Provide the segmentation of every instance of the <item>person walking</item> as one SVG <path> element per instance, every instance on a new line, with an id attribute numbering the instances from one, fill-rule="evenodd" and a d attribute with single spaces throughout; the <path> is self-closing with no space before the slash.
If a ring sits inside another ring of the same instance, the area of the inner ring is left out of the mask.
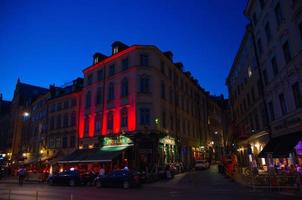
<path id="1" fill-rule="evenodd" d="M 26 174 L 26 170 L 24 166 L 21 166 L 18 171 L 19 181 L 19 185 L 23 186 L 21 185 L 23 185 Z"/>

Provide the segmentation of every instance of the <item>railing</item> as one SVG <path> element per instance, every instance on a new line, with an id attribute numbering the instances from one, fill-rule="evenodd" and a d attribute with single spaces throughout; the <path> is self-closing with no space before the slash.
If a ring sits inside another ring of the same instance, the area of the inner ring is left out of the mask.
<path id="1" fill-rule="evenodd" d="M 276 175 L 272 176 L 268 175 L 257 175 L 255 176 L 249 176 L 249 186 L 253 189 L 257 189 L 261 188 L 271 190 L 292 189 L 299 189 L 299 188 L 302 184 L 300 175 Z"/>

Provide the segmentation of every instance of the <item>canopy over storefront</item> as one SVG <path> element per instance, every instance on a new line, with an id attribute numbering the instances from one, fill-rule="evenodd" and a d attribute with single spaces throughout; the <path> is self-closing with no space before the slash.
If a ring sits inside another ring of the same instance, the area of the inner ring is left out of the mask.
<path id="1" fill-rule="evenodd" d="M 103 162 L 110 162 L 115 158 L 119 156 L 122 152 L 122 151 L 126 149 L 127 147 L 117 149 L 112 147 L 112 149 L 108 148 L 109 149 L 101 149 L 97 148 L 91 149 L 81 149 L 77 150 L 58 162 L 59 163 L 84 163 Z"/>
<path id="2" fill-rule="evenodd" d="M 289 156 L 289 152 L 290 154 L 294 149 L 294 148 L 299 142 L 302 138 L 302 132 L 295 132 L 297 133 L 293 133 L 281 136 L 274 138 L 272 138 L 260 153 L 257 157 L 266 158 L 268 154 L 273 154 L 271 155 L 275 158 L 285 158 Z"/>

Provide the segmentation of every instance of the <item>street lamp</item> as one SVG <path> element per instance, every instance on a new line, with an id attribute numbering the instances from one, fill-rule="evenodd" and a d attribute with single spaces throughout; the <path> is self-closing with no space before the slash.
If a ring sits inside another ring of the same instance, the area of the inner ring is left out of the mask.
<path id="1" fill-rule="evenodd" d="M 24 112 L 23 115 L 25 117 L 29 117 L 30 115 L 30 113 L 28 112 Z"/>

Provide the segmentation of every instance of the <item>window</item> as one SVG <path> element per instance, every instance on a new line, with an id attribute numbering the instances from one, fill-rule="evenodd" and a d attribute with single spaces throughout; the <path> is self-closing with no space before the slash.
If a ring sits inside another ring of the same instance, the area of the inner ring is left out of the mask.
<path id="1" fill-rule="evenodd" d="M 288 110 L 287 111 L 287 107 L 285 99 L 284 94 L 280 94 L 279 97 L 280 106 L 282 113 L 282 115 L 285 115 L 286 114 Z"/>
<path id="2" fill-rule="evenodd" d="M 265 0 L 259 0 L 261 9 L 263 9 L 265 5 Z"/>
<path id="3" fill-rule="evenodd" d="M 74 147 L 75 145 L 75 136 L 70 136 L 70 147 Z"/>
<path id="4" fill-rule="evenodd" d="M 111 81 L 111 83 L 109 83 L 108 94 L 108 101 L 110 101 L 114 99 L 114 85 Z"/>
<path id="5" fill-rule="evenodd" d="M 289 47 L 289 45 L 288 41 L 284 43 L 282 47 L 285 61 L 287 62 L 285 63 L 289 63 L 291 59 L 291 55 Z"/>
<path id="6" fill-rule="evenodd" d="M 128 112 L 127 108 L 123 108 L 121 111 L 121 115 L 120 113 L 121 117 L 121 127 L 128 127 Z"/>
<path id="7" fill-rule="evenodd" d="M 71 107 L 72 107 L 76 106 L 77 102 L 75 98 L 74 98 L 72 99 L 71 100 Z"/>
<path id="8" fill-rule="evenodd" d="M 124 77 L 121 83 L 121 97 L 124 97 L 128 96 L 128 78 Z"/>
<path id="9" fill-rule="evenodd" d="M 49 124 L 50 130 L 53 130 L 55 125 L 55 120 L 54 116 L 51 116 L 50 121 L 50 126 Z"/>
<path id="10" fill-rule="evenodd" d="M 149 66 L 149 56 L 145 54 L 141 54 L 143 55 L 140 55 L 140 65 L 143 66 Z"/>
<path id="11" fill-rule="evenodd" d="M 96 104 L 97 105 L 103 104 L 102 103 L 103 100 L 102 95 L 103 97 L 102 92 L 102 88 L 100 87 L 98 87 L 96 93 L 96 102 L 95 100 Z"/>
<path id="12" fill-rule="evenodd" d="M 71 114 L 70 121 L 70 126 L 75 126 L 76 122 L 76 113 L 74 110 Z"/>
<path id="13" fill-rule="evenodd" d="M 260 57 L 263 51 L 262 42 L 260 37 L 257 41 L 258 49 L 258 51 L 260 55 Z"/>
<path id="14" fill-rule="evenodd" d="M 269 23 L 266 23 L 265 28 L 265 32 L 267 41 L 270 42 L 271 38 L 271 31 Z"/>
<path id="15" fill-rule="evenodd" d="M 61 103 L 57 103 L 57 111 L 63 110 L 62 109 L 62 104 Z"/>
<path id="16" fill-rule="evenodd" d="M 107 113 L 107 129 L 112 130 L 113 128 L 113 112 L 111 111 Z"/>
<path id="17" fill-rule="evenodd" d="M 166 114 L 164 110 L 162 113 L 162 127 L 165 128 L 166 128 Z"/>
<path id="18" fill-rule="evenodd" d="M 129 62 L 128 58 L 126 58 L 122 60 L 122 71 L 127 70 L 129 66 Z"/>
<path id="19" fill-rule="evenodd" d="M 97 71 L 97 77 L 98 81 L 102 81 L 104 78 L 104 71 L 105 70 L 101 69 Z"/>
<path id="20" fill-rule="evenodd" d="M 278 70 L 278 66 L 277 62 L 276 57 L 273 57 L 271 61 L 273 73 L 275 77 L 278 73 L 280 71 Z"/>
<path id="21" fill-rule="evenodd" d="M 173 81 L 172 80 L 172 72 L 170 68 L 168 68 L 168 74 L 169 80 Z"/>
<path id="22" fill-rule="evenodd" d="M 69 106 L 69 101 L 64 101 L 63 106 L 64 109 L 67 109 Z"/>
<path id="23" fill-rule="evenodd" d="M 113 76 L 115 73 L 115 65 L 113 64 L 109 66 L 109 76 Z"/>
<path id="24" fill-rule="evenodd" d="M 169 92 L 169 100 L 172 105 L 173 102 L 173 93 L 172 88 L 170 85 Z"/>
<path id="25" fill-rule="evenodd" d="M 174 119 L 172 114 L 170 114 L 170 129 L 173 130 L 174 130 Z"/>
<path id="26" fill-rule="evenodd" d="M 280 3 L 278 3 L 275 8 L 274 10 L 276 19 L 278 26 L 281 24 L 283 18 L 282 11 L 280 5 Z"/>
<path id="27" fill-rule="evenodd" d="M 269 84 L 268 83 L 268 79 L 267 72 L 266 70 L 263 70 L 263 80 L 265 85 Z"/>
<path id="28" fill-rule="evenodd" d="M 165 99 L 165 92 L 166 88 L 165 90 L 165 84 L 163 80 L 161 82 L 161 91 L 160 89 L 161 93 L 161 98 L 164 99 Z"/>
<path id="29" fill-rule="evenodd" d="M 99 132 L 101 129 L 101 113 L 96 113 L 95 120 L 95 132 Z"/>
<path id="30" fill-rule="evenodd" d="M 298 108 L 302 107 L 302 98 L 300 89 L 299 84 L 297 81 L 293 86 L 292 84 L 292 89 L 294 97 L 294 101 L 295 101 L 296 108 Z"/>
<path id="31" fill-rule="evenodd" d="M 149 77 L 145 75 L 144 75 L 140 77 L 140 90 L 138 90 L 142 93 L 147 93 L 151 92 L 149 90 Z"/>
<path id="32" fill-rule="evenodd" d="M 62 126 L 61 121 L 61 115 L 58 115 L 56 119 L 56 127 L 57 129 L 61 128 L 61 124 Z"/>
<path id="33" fill-rule="evenodd" d="M 93 80 L 93 74 L 89 74 L 87 77 L 87 85 L 91 85 Z"/>
<path id="34" fill-rule="evenodd" d="M 253 13 L 253 17 L 252 15 L 254 26 L 258 25 L 257 24 L 257 17 L 256 13 Z"/>
<path id="35" fill-rule="evenodd" d="M 62 140 L 62 146 L 63 148 L 67 148 L 67 137 L 65 135 Z"/>
<path id="36" fill-rule="evenodd" d="M 118 52 L 118 47 L 114 47 L 113 50 L 113 54 L 119 53 Z"/>
<path id="37" fill-rule="evenodd" d="M 85 117 L 84 126 L 84 132 L 85 136 L 88 136 L 89 130 L 89 117 L 87 116 Z"/>
<path id="38" fill-rule="evenodd" d="M 299 25 L 300 36 L 302 40 L 302 22 L 300 22 Z"/>
<path id="39" fill-rule="evenodd" d="M 91 103 L 91 93 L 89 90 L 86 94 L 85 101 L 85 107 L 88 108 L 90 107 Z"/>
<path id="40" fill-rule="evenodd" d="M 140 125 L 150 125 L 150 109 L 146 108 L 141 108 L 140 111 Z"/>
<path id="41" fill-rule="evenodd" d="M 252 100 L 254 103 L 256 99 L 255 92 L 254 88 L 251 89 Z"/>
<path id="42" fill-rule="evenodd" d="M 68 120 L 68 115 L 69 114 L 65 113 L 63 119 L 63 128 L 67 128 L 68 126 L 68 122 L 69 118 Z"/>
<path id="43" fill-rule="evenodd" d="M 160 63 L 160 67 L 161 73 L 165 75 L 165 65 L 164 61 L 161 61 Z"/>

